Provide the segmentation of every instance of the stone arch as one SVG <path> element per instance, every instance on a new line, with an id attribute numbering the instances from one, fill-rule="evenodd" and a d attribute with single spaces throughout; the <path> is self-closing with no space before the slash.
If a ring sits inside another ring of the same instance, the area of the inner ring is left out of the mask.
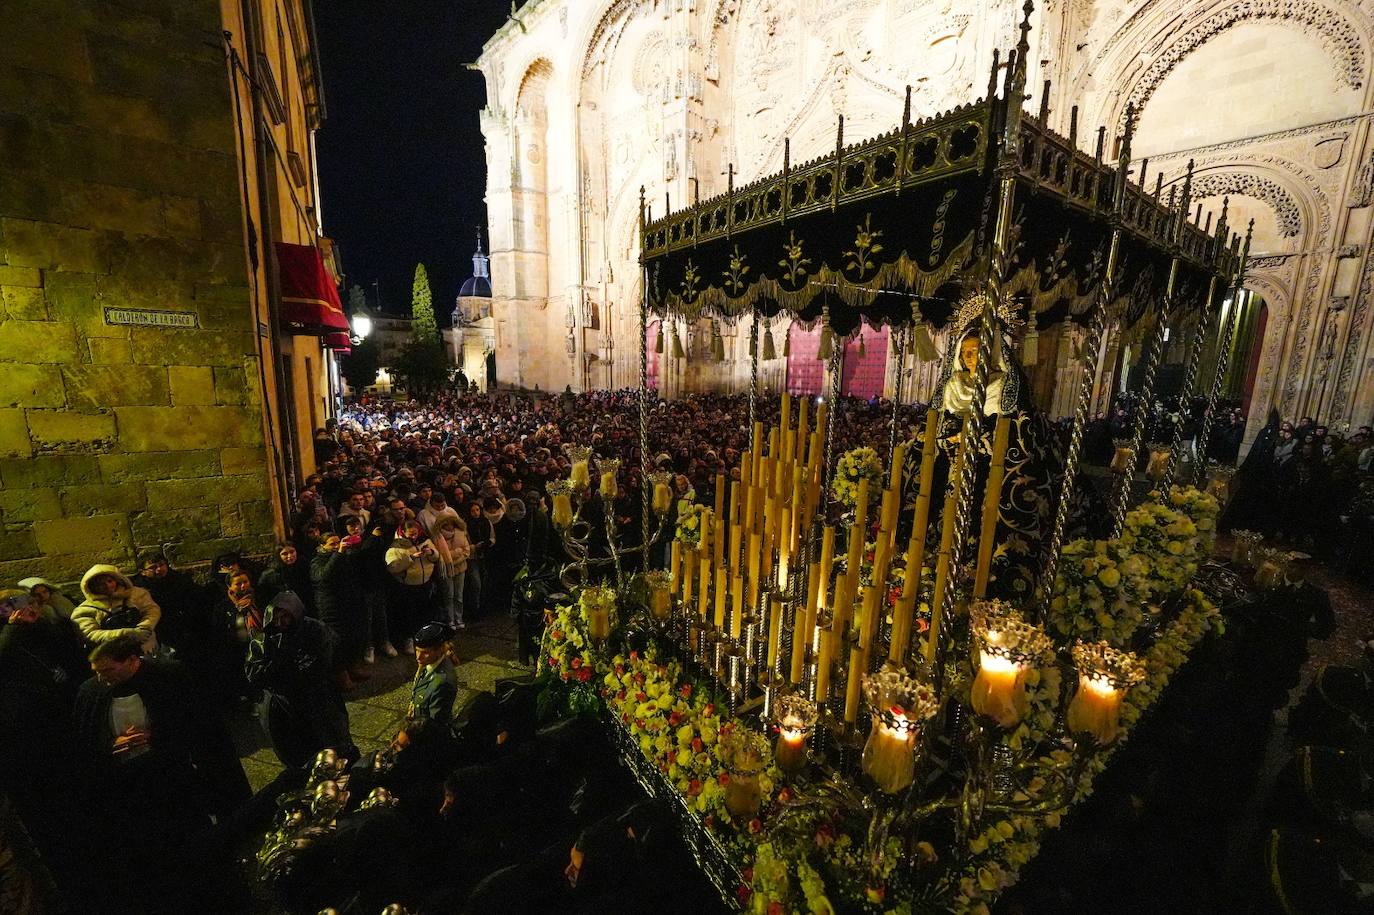
<path id="1" fill-rule="evenodd" d="M 1178 28 L 1175 39 L 1166 45 L 1142 72 L 1132 73 L 1132 67 L 1139 58 L 1134 54 L 1127 55 L 1111 85 L 1132 84 L 1129 92 L 1117 98 L 1115 116 L 1110 120 L 1120 129 L 1124 128 L 1126 103 L 1130 103 L 1138 113 L 1179 64 L 1213 38 L 1243 23 L 1266 20 L 1294 26 L 1305 33 L 1314 35 L 1322 45 L 1339 81 L 1353 89 L 1364 88 L 1368 62 L 1366 36 L 1357 23 L 1364 24 L 1357 11 L 1344 8 L 1338 10 L 1320 0 L 1239 0 L 1222 9 Z"/>
<path id="2" fill-rule="evenodd" d="M 1262 296 L 1268 311 L 1264 337 L 1257 342 L 1260 348 L 1259 366 L 1252 390 L 1244 440 L 1250 442 L 1266 422 L 1270 408 L 1279 404 L 1282 396 L 1277 383 L 1279 366 L 1288 336 L 1287 329 L 1292 312 L 1295 290 L 1279 274 L 1266 271 L 1258 271 L 1247 274 L 1245 286 Z"/>
<path id="3" fill-rule="evenodd" d="M 1211 197 L 1240 195 L 1262 200 L 1273 209 L 1280 234 L 1284 237 L 1294 237 L 1300 234 L 1304 227 L 1301 210 L 1291 194 L 1277 182 L 1266 177 L 1247 172 L 1233 171 L 1215 171 L 1198 176 L 1193 185 L 1193 198 L 1198 201 Z"/>

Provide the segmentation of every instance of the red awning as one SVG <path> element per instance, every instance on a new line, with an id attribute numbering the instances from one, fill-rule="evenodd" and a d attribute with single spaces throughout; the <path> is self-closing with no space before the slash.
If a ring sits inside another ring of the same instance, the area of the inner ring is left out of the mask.
<path id="1" fill-rule="evenodd" d="M 325 335 L 323 339 L 324 345 L 335 352 L 340 355 L 347 355 L 351 353 L 351 338 L 348 332 L 333 332 Z"/>
<path id="2" fill-rule="evenodd" d="M 275 247 L 278 263 L 282 306 L 281 321 L 289 332 L 304 334 L 320 334 L 334 331 L 349 332 L 349 325 L 334 282 L 325 267 L 320 252 L 315 247 L 276 242 Z"/>

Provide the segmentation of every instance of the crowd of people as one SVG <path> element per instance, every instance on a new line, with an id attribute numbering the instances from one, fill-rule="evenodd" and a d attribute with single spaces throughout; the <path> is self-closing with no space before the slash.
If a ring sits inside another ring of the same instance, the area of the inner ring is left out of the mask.
<path id="1" fill-rule="evenodd" d="M 268 827 L 278 799 L 300 787 L 321 750 L 357 761 L 345 700 L 382 656 L 414 653 L 417 670 L 405 726 L 392 744 L 388 781 L 428 785 L 396 794 L 427 797 L 457 769 L 508 764 L 515 770 L 466 776 L 492 784 L 544 784 L 553 737 L 523 726 L 519 754 L 487 739 L 496 716 L 470 709 L 451 722 L 457 680 L 451 657 L 468 622 L 485 615 L 510 615 L 518 622 L 519 652 L 511 675 L 528 674 L 537 655 L 544 608 L 521 583 L 556 570 L 566 557 L 548 518 L 547 484 L 570 473 L 565 444 L 580 443 L 622 461 L 616 512 L 625 542 L 639 542 L 641 476 L 638 392 L 601 392 L 573 396 L 468 396 L 421 403 L 355 404 L 315 437 L 318 472 L 303 481 L 286 539 L 267 557 L 220 555 L 200 580 L 156 550 L 143 554 L 133 572 L 96 564 L 81 578 L 79 600 L 40 576 L 0 593 L 0 713 L 9 735 L 0 763 L 7 775 L 5 797 L 73 907 L 118 911 L 185 911 L 212 895 L 229 901 L 238 885 L 232 855 Z M 504 857 L 476 854 L 446 879 L 418 880 L 408 871 L 404 884 L 446 894 L 453 912 L 469 892 L 482 892 L 480 911 L 503 911 L 500 899 L 548 871 L 558 877 L 542 889 L 554 901 L 580 886 L 568 908 L 593 910 L 629 885 L 577 877 L 572 863 L 641 848 L 611 803 L 601 803 L 583 851 L 556 834 L 571 823 L 539 814 L 562 802 L 532 789 L 529 817 L 543 832 L 515 832 Z M 717 474 L 728 473 L 749 441 L 747 397 L 703 395 L 651 406 L 651 467 L 671 472 L 678 495 L 711 500 Z M 282 779 L 254 795 L 238 758 L 228 725 L 254 710 L 284 769 Z M 834 452 L 887 439 L 892 405 L 849 400 L 836 412 Z M 294 909 L 340 902 L 319 886 L 350 887 L 374 897 L 354 879 L 313 882 L 292 878 L 277 888 Z M 328 871 L 344 860 L 342 819 L 332 819 Z M 441 804 L 424 802 L 420 826 L 434 828 Z M 485 821 L 453 838 L 469 843 L 496 825 Z M 776 422 L 776 399 L 761 401 L 758 420 Z M 484 816 L 519 814 L 507 804 L 495 804 Z M 908 426 L 917 416 L 911 407 L 899 419 Z"/>

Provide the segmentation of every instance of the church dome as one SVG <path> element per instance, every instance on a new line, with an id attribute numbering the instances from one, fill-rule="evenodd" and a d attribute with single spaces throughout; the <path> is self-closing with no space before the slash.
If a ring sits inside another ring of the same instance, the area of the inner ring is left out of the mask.
<path id="1" fill-rule="evenodd" d="M 490 282 L 486 276 L 472 276 L 462 283 L 459 293 L 459 297 L 492 297 L 492 292 Z"/>

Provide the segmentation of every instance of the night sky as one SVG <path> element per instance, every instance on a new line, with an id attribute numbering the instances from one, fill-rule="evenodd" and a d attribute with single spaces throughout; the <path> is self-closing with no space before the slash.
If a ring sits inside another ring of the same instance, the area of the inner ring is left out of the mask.
<path id="1" fill-rule="evenodd" d="M 507 0 L 410 0 L 400 3 L 377 0 L 327 0 L 315 3 L 328 119 L 317 135 L 324 231 L 340 245 L 347 286 L 362 285 L 375 307 L 373 281 L 380 280 L 381 300 L 386 310 L 408 315 L 413 274 L 417 261 L 427 265 L 439 322 L 446 323 L 460 283 L 470 275 L 476 225 L 485 225 L 485 161 L 477 114 L 485 103 L 485 85 L 480 73 L 465 68 L 510 12 Z"/>

